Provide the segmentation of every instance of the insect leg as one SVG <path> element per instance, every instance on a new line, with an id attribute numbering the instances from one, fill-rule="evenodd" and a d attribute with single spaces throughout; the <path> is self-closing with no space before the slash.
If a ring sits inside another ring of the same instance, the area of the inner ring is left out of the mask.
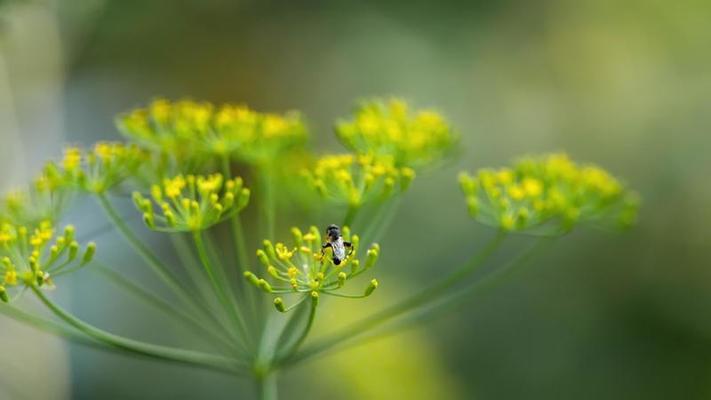
<path id="1" fill-rule="evenodd" d="M 348 257 L 354 252 L 354 248 L 351 242 L 344 241 L 343 243 L 345 247 L 347 247 L 349 250 L 348 254 L 345 256 Z"/>
<path id="2" fill-rule="evenodd" d="M 322 256 L 322 261 L 325 256 L 325 249 L 328 248 L 332 248 L 332 246 L 330 242 L 325 242 L 322 246 L 321 254 Z"/>

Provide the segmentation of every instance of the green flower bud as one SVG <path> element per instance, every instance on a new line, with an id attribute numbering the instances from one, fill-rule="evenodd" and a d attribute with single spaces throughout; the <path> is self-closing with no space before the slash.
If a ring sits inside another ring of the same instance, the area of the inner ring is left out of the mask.
<path id="1" fill-rule="evenodd" d="M 379 256 L 379 253 L 377 249 L 378 248 L 372 247 L 368 251 L 366 260 L 365 269 L 369 269 L 373 267 L 375 264 Z"/>
<path id="2" fill-rule="evenodd" d="M 282 299 L 283 298 L 278 297 L 274 299 L 274 305 L 277 310 L 282 313 L 286 312 L 286 308 Z"/>
<path id="3" fill-rule="evenodd" d="M 276 278 L 278 278 L 280 277 L 278 272 L 276 268 L 274 266 L 270 265 L 267 269 L 268 273 L 272 276 Z"/>
<path id="4" fill-rule="evenodd" d="M 253 273 L 249 271 L 245 271 L 243 275 L 250 283 L 258 287 L 259 287 L 259 278 Z"/>
<path id="5" fill-rule="evenodd" d="M 314 307 L 318 305 L 320 297 L 318 292 L 317 291 L 313 291 L 311 292 L 311 296 L 313 303 Z"/>
<path id="6" fill-rule="evenodd" d="M 360 261 L 356 259 L 351 262 L 351 275 L 355 274 L 359 269 L 360 265 Z"/>
<path id="7" fill-rule="evenodd" d="M 75 241 L 72 241 L 69 246 L 68 260 L 74 260 L 76 257 L 78 253 L 79 249 L 79 243 Z"/>
<path id="8" fill-rule="evenodd" d="M 240 195 L 238 199 L 237 205 L 236 209 L 240 210 L 247 206 L 249 202 L 251 194 L 251 192 L 248 188 L 244 188 L 240 191 Z"/>
<path id="9" fill-rule="evenodd" d="M 372 279 L 370 282 L 369 286 L 367 287 L 365 291 L 365 295 L 366 297 L 371 295 L 376 288 L 377 288 L 379 284 L 377 280 L 376 279 Z"/>
<path id="10" fill-rule="evenodd" d="M 144 223 L 150 228 L 155 228 L 155 224 L 154 215 L 151 213 L 144 213 L 143 216 Z"/>
<path id="11" fill-rule="evenodd" d="M 67 225 L 64 230 L 64 235 L 66 238 L 66 240 L 71 241 L 74 239 L 75 229 L 73 225 Z"/>
<path id="12" fill-rule="evenodd" d="M 271 241 L 267 240 L 263 241 L 264 250 L 270 259 L 278 259 L 273 245 Z"/>
<path id="13" fill-rule="evenodd" d="M 259 279 L 258 282 L 258 286 L 263 290 L 268 293 L 270 293 L 273 291 L 271 286 L 267 281 L 263 279 Z"/>
<path id="14" fill-rule="evenodd" d="M 338 286 L 339 288 L 344 286 L 345 283 L 347 278 L 347 274 L 344 272 L 339 272 L 338 277 L 337 275 L 338 281 Z"/>
<path id="15" fill-rule="evenodd" d="M 96 245 L 94 242 L 90 242 L 87 246 L 84 254 L 82 260 L 82 265 L 88 264 L 92 261 L 96 251 Z"/>
<path id="16" fill-rule="evenodd" d="M 271 263 L 268 256 L 267 255 L 264 250 L 260 249 L 258 249 L 256 253 L 258 259 L 264 266 L 268 268 L 271 264 Z"/>
<path id="17" fill-rule="evenodd" d="M 296 244 L 296 247 L 301 247 L 303 244 L 303 235 L 300 229 L 293 227 L 291 230 L 292 235 L 294 239 L 294 243 Z"/>

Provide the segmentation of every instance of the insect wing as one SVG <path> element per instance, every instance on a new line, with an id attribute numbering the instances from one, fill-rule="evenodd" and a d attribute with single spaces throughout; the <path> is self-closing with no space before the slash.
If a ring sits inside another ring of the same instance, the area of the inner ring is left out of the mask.
<path id="1" fill-rule="evenodd" d="M 343 239 L 339 237 L 338 240 L 331 242 L 334 258 L 336 258 L 340 260 L 344 260 L 346 256 L 346 252 L 344 242 L 343 244 Z"/>

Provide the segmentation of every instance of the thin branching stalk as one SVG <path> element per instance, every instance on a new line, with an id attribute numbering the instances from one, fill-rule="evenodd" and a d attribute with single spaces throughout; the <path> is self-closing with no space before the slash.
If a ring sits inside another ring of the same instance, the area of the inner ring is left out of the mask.
<path id="1" fill-rule="evenodd" d="M 276 207 L 274 194 L 273 175 L 273 170 L 269 164 L 264 164 L 257 169 L 257 173 L 259 174 L 259 181 L 262 197 L 260 204 L 262 205 L 262 225 L 265 230 L 263 237 L 268 238 L 274 238 L 275 220 L 275 209 Z"/>
<path id="2" fill-rule="evenodd" d="M 363 334 L 393 319 L 429 303 L 433 300 L 447 292 L 450 288 L 475 271 L 496 251 L 506 236 L 503 232 L 498 232 L 493 239 L 467 262 L 442 281 L 419 292 L 415 295 L 351 325 L 327 337 L 296 355 L 296 359 L 311 357 L 310 353 L 318 354 L 332 348 L 343 341 L 351 338 L 356 334 Z M 295 362 L 286 358 L 284 362 L 291 363 Z"/>
<path id="3" fill-rule="evenodd" d="M 213 330 L 207 327 L 199 320 L 150 292 L 144 289 L 123 276 L 112 269 L 100 264 L 96 263 L 91 270 L 95 271 L 116 285 L 146 304 L 151 306 L 177 321 L 181 323 L 202 338 L 207 339 L 206 342 L 218 349 L 230 348 L 233 351 L 240 351 L 234 344 Z"/>
<path id="4" fill-rule="evenodd" d="M 102 207 L 109 218 L 119 230 L 125 239 L 146 262 L 149 266 L 165 285 L 173 291 L 176 296 L 187 305 L 191 305 L 193 307 L 197 307 L 193 299 L 185 288 L 179 281 L 175 279 L 171 273 L 152 251 L 141 241 L 125 223 L 122 218 L 114 208 L 108 198 L 103 194 L 96 195 Z"/>
<path id="5" fill-rule="evenodd" d="M 183 232 L 178 232 L 169 235 L 178 256 L 192 284 L 195 288 L 203 303 L 211 307 L 219 307 L 214 298 L 211 286 L 206 280 L 196 254 L 194 254 L 191 244 Z M 225 329 L 222 324 L 218 328 Z"/>
<path id="6" fill-rule="evenodd" d="M 285 352 L 284 358 L 287 359 L 293 355 L 299 349 L 306 339 L 312 328 L 315 318 L 318 301 L 318 298 L 311 298 L 310 311 L 305 325 L 303 329 L 292 346 Z"/>
<path id="7" fill-rule="evenodd" d="M 66 311 L 47 297 L 42 291 L 34 286 L 30 287 L 42 303 L 59 318 L 88 336 L 106 345 L 150 358 L 182 364 L 197 366 L 234 375 L 240 375 L 244 373 L 244 365 L 236 359 L 190 350 L 157 345 L 123 337 L 102 330 L 79 319 Z"/>
<path id="8" fill-rule="evenodd" d="M 21 322 L 44 332 L 62 337 L 73 342 L 94 347 L 103 347 L 99 343 L 88 338 L 80 332 L 72 328 L 59 324 L 54 321 L 28 313 L 9 304 L 0 303 L 0 313 L 19 322 Z"/>
<path id="9" fill-rule="evenodd" d="M 239 278 L 248 266 L 248 259 L 246 243 L 245 242 L 243 229 L 239 215 L 239 213 L 235 213 L 230 219 L 230 222 L 232 233 L 233 244 L 237 257 L 236 267 Z M 222 172 L 226 180 L 232 179 L 232 176 L 229 157 L 230 156 L 226 155 L 222 157 Z M 240 278 L 237 284 L 240 289 L 241 289 L 245 286 Z"/>
<path id="10" fill-rule="evenodd" d="M 465 285 L 422 308 L 416 309 L 390 324 L 369 334 L 353 334 L 351 338 L 345 340 L 323 351 L 313 352 L 306 350 L 296 354 L 283 365 L 286 366 L 304 362 L 320 355 L 326 350 L 333 351 L 340 351 L 361 344 L 385 338 L 412 327 L 424 320 L 430 322 L 439 316 L 445 315 L 444 310 L 452 310 L 472 296 L 479 295 L 495 287 L 513 273 L 527 265 L 529 261 L 546 248 L 554 243 L 554 238 L 538 238 L 534 244 L 506 264 L 497 268 L 482 278 Z"/>
<path id="11" fill-rule="evenodd" d="M 284 358 L 284 350 L 287 350 L 293 347 L 292 344 L 296 340 L 295 336 L 297 333 L 297 326 L 303 322 L 307 307 L 301 307 L 310 296 L 306 293 L 295 303 L 286 310 L 294 310 L 286 324 L 283 328 L 277 343 L 277 358 Z"/>
<path id="12" fill-rule="evenodd" d="M 122 235 L 133 248 L 146 262 L 151 269 L 159 278 L 178 298 L 185 306 L 190 308 L 193 314 L 199 316 L 203 316 L 215 324 L 220 325 L 220 322 L 211 313 L 209 307 L 196 301 L 194 296 L 177 280 L 173 276 L 167 268 L 158 258 L 134 233 L 125 223 L 122 218 L 114 208 L 105 194 L 98 194 L 97 196 L 102 207 L 109 218 L 119 230 Z"/>
<path id="13" fill-rule="evenodd" d="M 347 211 L 343 221 L 342 226 L 352 226 L 353 223 L 358 213 L 359 209 L 359 207 L 353 205 L 349 205 L 347 209 Z"/>
<path id="14" fill-rule="evenodd" d="M 248 348 L 249 340 L 244 320 L 239 309 L 229 298 L 225 288 L 225 284 L 224 280 L 218 280 L 215 275 L 213 265 L 206 248 L 200 231 L 193 232 L 193 237 L 198 254 L 204 269 L 214 289 L 219 300 L 232 321 L 235 327 L 240 334 L 241 339 L 239 344 L 245 348 Z"/>

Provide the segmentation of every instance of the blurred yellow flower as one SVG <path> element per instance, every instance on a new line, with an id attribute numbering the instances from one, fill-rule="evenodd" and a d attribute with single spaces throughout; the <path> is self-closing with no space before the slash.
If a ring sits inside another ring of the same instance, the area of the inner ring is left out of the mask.
<path id="1" fill-rule="evenodd" d="M 394 165 L 391 158 L 366 155 L 338 154 L 336 155 L 327 155 L 317 160 L 313 167 L 302 172 L 310 187 L 320 194 L 324 198 L 339 203 L 357 207 L 370 200 L 383 199 L 402 192 L 406 190 L 416 175 L 413 169 L 406 167 L 399 168 Z"/>
<path id="2" fill-rule="evenodd" d="M 634 222 L 638 203 L 637 196 L 626 189 L 623 184 L 604 170 L 594 165 L 577 165 L 564 154 L 551 154 L 546 156 L 521 158 L 512 167 L 495 170 L 483 169 L 472 175 L 463 172 L 459 178 L 461 187 L 465 195 L 470 214 L 483 223 L 499 227 L 505 231 L 517 231 L 542 232 L 546 230 L 545 226 L 553 230 L 546 233 L 556 234 L 566 232 L 579 223 L 602 225 L 612 220 L 623 226 L 627 226 Z"/>
<path id="3" fill-rule="evenodd" d="M 196 160 L 209 161 L 210 156 L 233 157 L 244 162 L 252 164 L 270 163 L 276 161 L 287 151 L 304 143 L 307 136 L 303 121 L 299 113 L 291 112 L 283 114 L 259 113 L 242 105 L 225 104 L 216 107 L 212 103 L 183 100 L 173 102 L 163 99 L 156 99 L 147 107 L 134 110 L 120 116 L 117 122 L 122 133 L 142 146 L 171 156 L 179 160 Z"/>
<path id="4" fill-rule="evenodd" d="M 336 133 L 341 142 L 350 150 L 358 154 L 391 157 L 395 166 L 417 168 L 429 165 L 445 156 L 457 142 L 457 137 L 448 123 L 440 114 L 430 110 L 419 110 L 412 112 L 404 101 L 399 99 L 375 100 L 362 102 L 355 111 L 352 119 L 340 121 L 336 126 Z"/>

